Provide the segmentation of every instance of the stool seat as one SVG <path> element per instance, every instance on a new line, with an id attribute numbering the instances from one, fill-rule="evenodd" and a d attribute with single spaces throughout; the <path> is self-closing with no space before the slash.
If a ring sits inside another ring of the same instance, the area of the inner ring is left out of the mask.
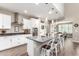
<path id="1" fill-rule="evenodd" d="M 49 45 L 44 45 L 40 48 L 49 49 L 52 47 Z"/>

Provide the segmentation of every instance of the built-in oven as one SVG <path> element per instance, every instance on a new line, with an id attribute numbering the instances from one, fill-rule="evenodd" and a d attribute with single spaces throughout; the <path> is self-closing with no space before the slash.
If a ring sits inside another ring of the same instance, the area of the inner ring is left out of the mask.
<path id="1" fill-rule="evenodd" d="M 38 28 L 32 28 L 32 36 L 38 36 Z"/>

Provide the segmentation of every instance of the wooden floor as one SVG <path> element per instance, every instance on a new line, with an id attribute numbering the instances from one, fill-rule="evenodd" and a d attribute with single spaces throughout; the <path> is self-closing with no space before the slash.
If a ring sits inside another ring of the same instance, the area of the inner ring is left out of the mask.
<path id="1" fill-rule="evenodd" d="M 64 48 L 64 52 L 63 50 L 64 53 L 64 56 L 74 56 L 75 54 L 74 47 L 72 41 L 72 39 L 69 39 L 65 40 L 64 46 L 65 44 Z"/>
<path id="2" fill-rule="evenodd" d="M 12 48 L 2 51 L 0 51 L 0 56 L 27 56 L 28 55 L 27 52 L 27 46 L 28 45 L 24 44 L 23 45 Z"/>
<path id="3" fill-rule="evenodd" d="M 61 51 L 60 56 L 79 56 L 79 46 L 75 47 L 74 46 L 74 45 L 71 38 L 68 39 L 64 41 L 66 42 L 64 43 L 65 45 L 63 50 Z"/>

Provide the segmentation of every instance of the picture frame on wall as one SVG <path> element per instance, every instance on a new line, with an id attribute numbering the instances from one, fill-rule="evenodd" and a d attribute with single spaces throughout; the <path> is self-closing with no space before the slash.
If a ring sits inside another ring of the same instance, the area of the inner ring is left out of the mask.
<path id="1" fill-rule="evenodd" d="M 43 26 L 42 24 L 41 29 L 44 29 L 44 25 Z"/>
<path id="2" fill-rule="evenodd" d="M 15 26 L 14 31 L 15 32 L 19 32 L 19 26 Z"/>

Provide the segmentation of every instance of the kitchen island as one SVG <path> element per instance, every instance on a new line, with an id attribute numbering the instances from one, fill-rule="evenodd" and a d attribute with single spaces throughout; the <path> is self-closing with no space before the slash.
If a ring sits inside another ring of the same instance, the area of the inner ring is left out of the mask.
<path id="1" fill-rule="evenodd" d="M 36 37 L 26 37 L 27 39 L 27 51 L 29 56 L 40 56 L 41 52 L 41 49 L 42 45 L 46 44 L 51 40 L 54 38 L 43 37 L 39 37 L 35 36 Z"/>

